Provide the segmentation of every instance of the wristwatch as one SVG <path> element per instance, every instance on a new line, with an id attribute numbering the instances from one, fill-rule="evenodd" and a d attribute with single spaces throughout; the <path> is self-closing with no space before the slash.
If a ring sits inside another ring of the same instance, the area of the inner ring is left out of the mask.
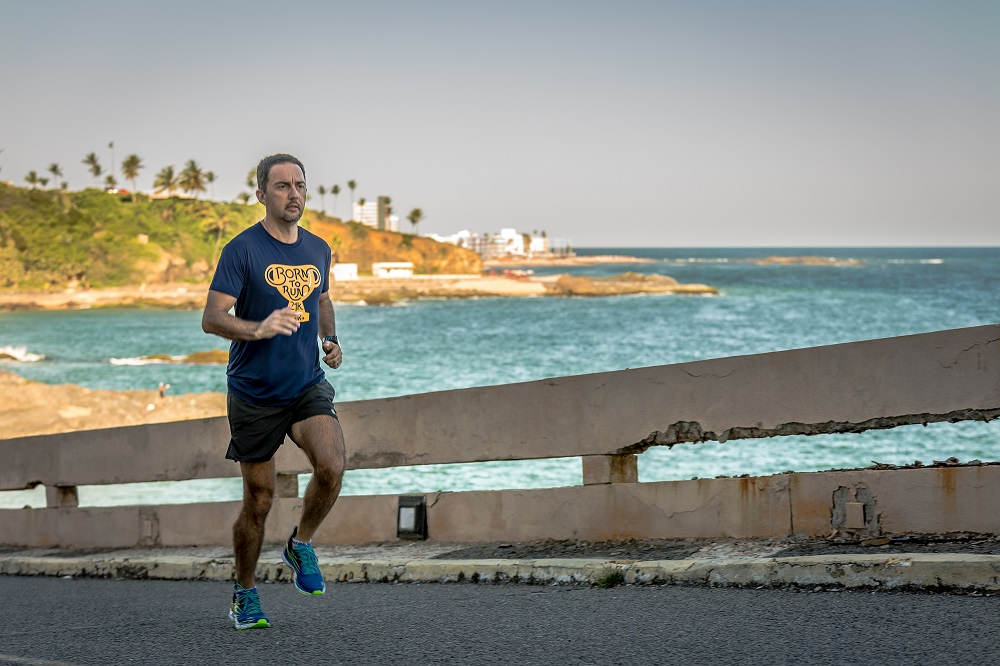
<path id="1" fill-rule="evenodd" d="M 340 343 L 337 335 L 333 335 L 331 336 L 327 336 L 322 338 L 322 342 L 332 342 L 338 345 L 339 347 Z"/>

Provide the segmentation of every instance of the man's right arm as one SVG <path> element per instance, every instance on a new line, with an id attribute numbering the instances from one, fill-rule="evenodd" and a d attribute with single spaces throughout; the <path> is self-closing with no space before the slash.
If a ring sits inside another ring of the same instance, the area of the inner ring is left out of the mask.
<path id="1" fill-rule="evenodd" d="M 298 330 L 300 324 L 297 315 L 290 306 L 273 311 L 265 320 L 258 322 L 241 319 L 229 313 L 237 301 L 235 297 L 215 290 L 209 290 L 202 321 L 203 331 L 234 341 L 252 341 L 272 338 L 279 334 L 289 336 Z"/>

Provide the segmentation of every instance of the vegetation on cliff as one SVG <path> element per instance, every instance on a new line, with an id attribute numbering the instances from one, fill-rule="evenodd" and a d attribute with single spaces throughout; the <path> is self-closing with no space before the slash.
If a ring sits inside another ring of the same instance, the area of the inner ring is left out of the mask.
<path id="1" fill-rule="evenodd" d="M 102 287 L 177 281 L 203 282 L 210 279 L 222 247 L 235 235 L 258 221 L 262 214 L 262 206 L 178 198 L 150 199 L 142 194 L 119 196 L 95 188 L 72 192 L 20 188 L 0 182 L 0 289 L 31 289 L 71 285 Z M 377 231 L 356 223 L 346 223 L 308 209 L 301 224 L 328 241 L 338 262 L 357 263 L 360 274 L 370 273 L 373 261 L 411 261 L 416 273 L 480 273 L 481 261 L 472 251 L 407 234 Z"/>

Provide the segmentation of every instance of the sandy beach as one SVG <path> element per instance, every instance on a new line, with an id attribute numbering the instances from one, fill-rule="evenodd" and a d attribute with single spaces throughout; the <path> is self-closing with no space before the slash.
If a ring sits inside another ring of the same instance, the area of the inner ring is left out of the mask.
<path id="1" fill-rule="evenodd" d="M 331 283 L 330 294 L 334 302 L 392 301 L 410 298 L 465 298 L 479 296 L 524 296 L 545 295 L 546 289 L 543 281 L 527 280 L 503 276 L 455 275 L 451 276 L 415 276 L 408 278 L 382 278 L 362 277 L 356 280 Z M 93 289 L 74 288 L 24 291 L 0 291 L 0 311 L 81 309 L 103 307 L 143 307 L 197 309 L 204 307 L 209 283 L 168 283 L 162 284 Z"/>

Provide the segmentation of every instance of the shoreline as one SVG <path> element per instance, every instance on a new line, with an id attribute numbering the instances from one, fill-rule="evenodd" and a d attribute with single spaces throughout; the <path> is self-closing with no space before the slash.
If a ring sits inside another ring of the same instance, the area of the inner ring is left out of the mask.
<path id="1" fill-rule="evenodd" d="M 470 298 L 486 296 L 506 297 L 546 295 L 545 281 L 503 276 L 470 275 L 415 276 L 406 278 L 387 278 L 361 277 L 355 280 L 330 283 L 330 297 L 336 303 L 366 303 L 375 304 L 422 298 Z M 204 308 L 210 283 L 168 283 L 164 284 L 83 289 L 78 288 L 14 291 L 0 291 L 0 312 L 70 310 L 127 307 L 134 308 L 199 309 Z"/>
<path id="2" fill-rule="evenodd" d="M 427 299 L 469 299 L 478 298 L 596 296 L 659 293 L 698 295 L 718 295 L 718 289 L 704 284 L 679 284 L 671 278 L 661 275 L 643 277 L 639 274 L 627 273 L 607 278 L 590 278 L 565 274 L 534 276 L 527 269 L 534 267 L 575 267 L 614 264 L 641 264 L 656 263 L 654 259 L 622 255 L 594 255 L 525 259 L 496 259 L 483 262 L 484 274 L 414 275 L 410 277 L 384 278 L 365 276 L 346 281 L 330 281 L 330 294 L 333 302 L 346 304 L 389 305 L 403 301 Z M 90 289 L 77 287 L 25 290 L 0 290 L 0 312 L 70 310 L 105 308 L 202 309 L 206 301 L 209 283 L 190 283 L 186 282 L 136 285 Z M 770 256 L 746 259 L 750 263 L 761 266 L 862 266 L 860 260 L 810 256 Z"/>
<path id="3" fill-rule="evenodd" d="M 361 277 L 355 280 L 330 283 L 330 297 L 337 304 L 363 303 L 369 305 L 387 305 L 402 301 L 426 299 L 466 299 L 488 297 L 533 297 L 600 296 L 648 293 L 667 293 L 701 295 L 715 295 L 719 292 L 713 287 L 697 284 L 681 284 L 665 276 L 643 276 L 632 272 L 609 278 L 575 277 L 563 274 L 544 276 L 514 275 L 419 275 L 403 278 Z M 73 310 L 121 307 L 194 310 L 203 308 L 207 297 L 209 284 L 169 283 L 168 284 L 90 289 L 77 288 L 23 291 L 0 291 L 0 312 Z"/>

